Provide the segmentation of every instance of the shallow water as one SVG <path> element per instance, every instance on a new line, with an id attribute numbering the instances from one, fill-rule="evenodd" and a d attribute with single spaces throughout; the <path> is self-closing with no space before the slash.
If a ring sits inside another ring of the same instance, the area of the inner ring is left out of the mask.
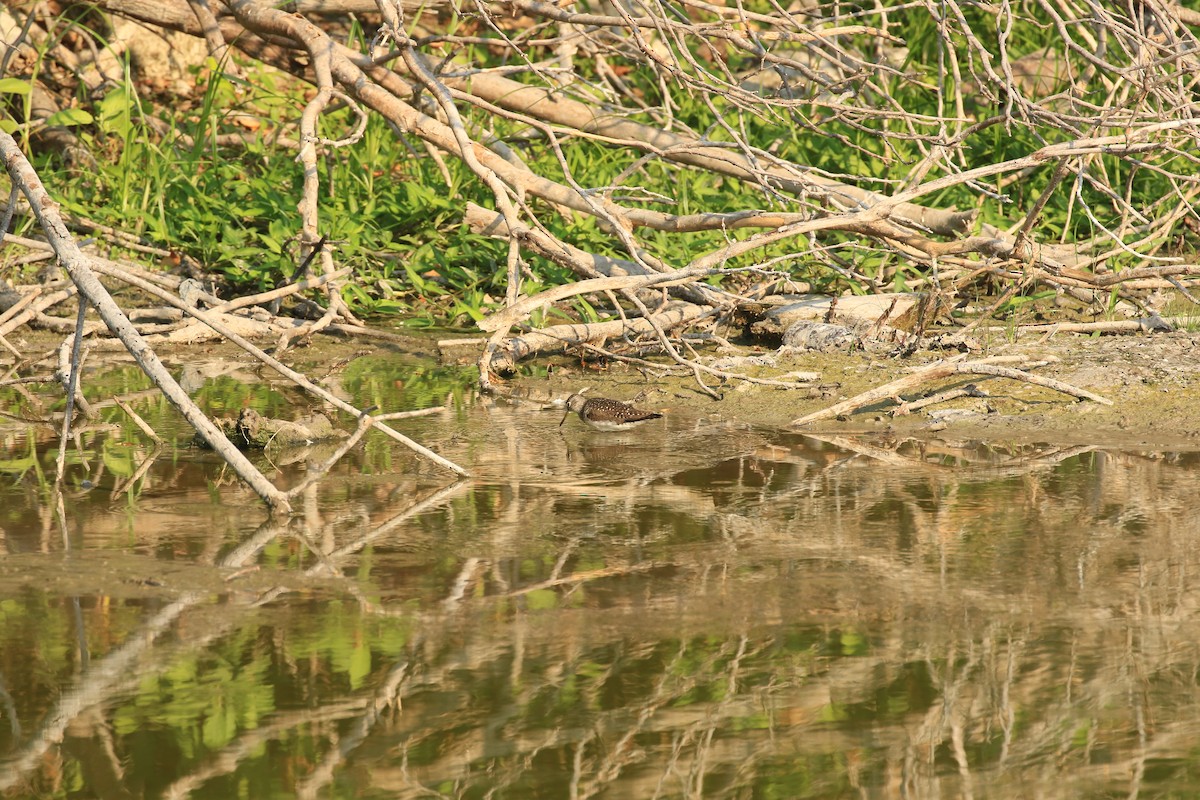
<path id="1" fill-rule="evenodd" d="M 272 526 L 258 502 L 160 410 L 142 409 L 171 435 L 158 456 L 136 434 L 85 433 L 69 467 L 65 527 L 54 518 L 45 484 L 57 449 L 51 432 L 9 430 L 0 465 L 0 797 L 844 797 L 1192 797 L 1200 790 L 1195 744 L 1200 738 L 1199 455 L 893 439 L 841 439 L 755 429 L 674 414 L 625 434 L 596 433 L 557 412 L 460 395 L 443 415 L 397 423 L 398 428 L 473 471 L 473 479 L 457 484 L 381 436 L 371 436 L 305 497 L 294 520 Z M 302 480 L 306 454 L 270 453 L 257 461 L 281 487 Z M 273 390 L 245 402 L 279 414 L 296 400 Z M 354 386 L 359 400 L 399 388 Z M 237 390 L 210 404 L 237 408 Z"/>

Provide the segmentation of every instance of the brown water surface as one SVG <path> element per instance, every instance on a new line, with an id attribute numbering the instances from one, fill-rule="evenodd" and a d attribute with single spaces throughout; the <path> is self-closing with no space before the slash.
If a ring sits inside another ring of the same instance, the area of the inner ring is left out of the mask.
<path id="1" fill-rule="evenodd" d="M 0 797 L 707 798 L 1196 796 L 1200 791 L 1200 598 L 1200 454 L 798 435 L 672 415 L 627 433 L 598 433 L 549 410 L 472 399 L 439 416 L 398 423 L 399 428 L 473 471 L 459 484 L 374 435 L 305 496 L 293 521 L 267 523 L 261 505 L 210 454 L 170 443 L 150 461 L 150 447 L 103 432 L 87 435 L 69 470 L 65 528 L 54 518 L 46 485 L 57 444 L 32 430 L 7 434 L 0 460 Z M 302 480 L 306 454 L 269 454 L 258 461 L 281 486 Z"/>

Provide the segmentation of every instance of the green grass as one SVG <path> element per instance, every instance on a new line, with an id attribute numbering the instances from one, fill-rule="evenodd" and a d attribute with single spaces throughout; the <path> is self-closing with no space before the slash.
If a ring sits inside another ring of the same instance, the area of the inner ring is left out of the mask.
<path id="1" fill-rule="evenodd" d="M 228 283 L 227 293 L 259 291 L 291 280 L 296 267 L 301 169 L 293 151 L 270 144 L 274 132 L 296 139 L 296 124 L 310 87 L 293 78 L 249 63 L 245 80 L 230 78 L 212 61 L 195 71 L 196 99 L 143 96 L 129 75 L 97 101 L 82 99 L 67 119 L 97 160 L 96 169 L 74 170 L 55 156 L 38 159 L 39 171 L 55 196 L 69 212 L 127 231 L 195 259 Z M 354 269 L 343 295 L 359 315 L 399 315 L 410 325 L 470 324 L 505 295 L 506 245 L 467 230 L 460 219 L 466 201 L 493 206 L 489 191 L 461 163 L 447 156 L 450 186 L 416 141 L 403 141 L 382 119 L 372 117 L 361 142 L 322 155 L 320 229 L 336 247 L 336 260 Z M 908 131 L 899 121 L 877 118 L 853 124 L 815 104 L 788 109 L 767 105 L 739 120 L 750 142 L 800 164 L 882 182 L 863 184 L 887 192 L 924 156 L 917 142 L 892 136 Z M 581 139 L 567 139 L 562 147 L 570 172 L 585 187 L 607 186 L 636 164 L 624 183 L 672 198 L 675 202 L 641 201 L 643 206 L 680 214 L 780 207 L 751 184 L 667 163 L 638 163 L 640 152 Z M 910 111 L 930 116 L 954 113 L 948 100 L 942 108 L 932 87 L 942 44 L 957 47 L 965 62 L 965 44 L 957 35 L 944 44 L 925 9 L 905 8 L 890 13 L 892 31 L 910 45 L 903 73 L 887 79 L 892 97 Z M 956 186 L 921 201 L 937 207 L 980 208 L 980 221 L 1006 228 L 1019 220 L 1048 183 L 1052 163 L 1005 187 L 1002 200 L 984 199 L 972 187 Z M 1023 125 L 995 125 L 976 132 L 965 142 L 963 170 L 1025 155 L 1069 134 Z M 922 275 L 921 267 L 845 234 L 828 233 L 818 243 L 842 246 L 840 256 L 874 285 L 903 289 Z M 783 257 L 792 277 L 824 292 L 863 291 L 868 287 L 803 252 L 804 243 L 787 240 L 728 263 L 736 268 Z M 1168 181 L 1157 173 L 1110 156 L 1100 156 L 1092 170 L 1146 209 L 1170 191 Z M 677 267 L 753 230 L 670 234 L 638 230 L 646 247 Z M 1047 204 L 1035 233 L 1040 241 L 1076 240 L 1099 234 L 1092 221 L 1069 203 L 1073 179 L 1067 178 Z M 532 199 L 529 203 L 552 233 L 587 251 L 622 256 L 612 236 L 590 217 L 566 216 Z M 1033 7 L 1022 10 L 1009 44 L 1014 57 L 1054 44 L 1055 32 Z M 674 116 L 692 129 L 727 139 L 708 105 L 686 90 L 674 96 Z M 28 133 L 19 123 L 28 113 L 27 79 L 0 80 L 8 115 L 0 124 Z M 560 181 L 563 169 L 549 147 L 535 137 L 521 152 L 533 170 Z M 573 277 L 565 269 L 527 255 L 533 274 L 527 289 L 561 283 Z M 217 135 L 246 130 L 235 114 L 255 121 L 263 139 L 242 147 L 218 147 Z M 488 126 L 503 138 L 521 133 L 514 124 L 464 109 L 469 130 Z M 636 68 L 625 76 L 650 104 L 662 102 L 660 83 Z M 327 113 L 321 120 L 323 136 L 338 137 L 353 123 L 349 110 Z M 1085 183 L 1079 193 L 1092 209 L 1111 209 L 1111 198 Z M 731 122 L 737 112 L 718 96 L 715 112 Z M 978 118 L 994 112 L 981 96 L 971 95 Z M 749 55 L 732 53 L 731 69 L 749 66 Z M 172 133 L 160 136 L 150 118 L 160 118 Z M 935 125 L 920 123 L 919 134 L 934 135 Z M 1117 256 L 1115 267 L 1134 263 L 1133 256 Z M 637 66 L 613 55 L 612 66 Z M 869 53 L 872 42 L 864 35 L 858 43 Z M 472 47 L 473 57 L 488 57 L 482 48 Z"/>

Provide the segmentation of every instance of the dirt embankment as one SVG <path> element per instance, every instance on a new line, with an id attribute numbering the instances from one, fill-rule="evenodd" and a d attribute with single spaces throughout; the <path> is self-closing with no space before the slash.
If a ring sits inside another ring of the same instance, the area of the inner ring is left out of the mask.
<path id="1" fill-rule="evenodd" d="M 1077 400 L 1064 394 L 1011 380 L 961 376 L 932 383 L 903 394 L 904 401 L 951 387 L 975 383 L 988 397 L 964 397 L 904 416 L 893 416 L 894 401 L 879 402 L 840 420 L 815 423 L 814 428 L 848 430 L 895 428 L 914 433 L 924 430 L 983 438 L 1010 438 L 1095 443 L 1098 439 L 1119 444 L 1188 448 L 1200 448 L 1200 334 L 1180 332 L 1126 337 L 1063 337 L 993 345 L 985 355 L 1020 355 L 1053 362 L 1033 371 L 1037 375 L 1058 379 L 1112 400 L 1112 406 Z M 590 386 L 589 395 L 639 400 L 641 405 L 677 413 L 735 420 L 756 425 L 784 427 L 797 418 L 898 378 L 943 355 L 924 351 L 904 360 L 859 353 L 776 355 L 772 366 L 742 366 L 741 371 L 768 378 L 804 370 L 821 373 L 810 389 L 782 389 L 731 382 L 720 388 L 723 397 L 719 402 L 700 392 L 692 378 L 656 378 L 617 364 L 600 373 L 582 369 L 577 362 L 564 362 L 547 378 L 525 378 L 511 382 L 512 389 L 533 399 L 550 399 Z"/>
<path id="2" fill-rule="evenodd" d="M 905 402 L 952 387 L 975 384 L 987 397 L 966 397 L 932 405 L 908 415 L 894 416 L 895 401 L 882 401 L 843 418 L 816 423 L 809 430 L 895 430 L 915 435 L 928 431 L 954 437 L 1085 444 L 1148 445 L 1160 448 L 1200 449 L 1200 334 L 1177 332 L 1096 338 L 1062 335 L 1045 340 L 993 342 L 973 358 L 995 355 L 1018 355 L 1052 362 L 1031 372 L 1060 380 L 1110 399 L 1113 405 L 1105 406 L 1025 383 L 965 375 L 926 384 L 902 394 Z M 804 372 L 819 374 L 818 380 L 792 389 L 706 379 L 723 397 L 717 401 L 702 393 L 691 375 L 662 377 L 616 362 L 601 371 L 583 367 L 577 359 L 556 357 L 549 377 L 521 376 L 497 385 L 500 393 L 543 406 L 586 388 L 588 395 L 636 401 L 640 406 L 683 417 L 704 418 L 781 429 L 800 417 L 882 385 L 951 354 L 923 351 L 902 359 L 859 352 L 830 354 L 784 353 L 740 347 L 736 352 L 701 355 L 707 360 L 734 360 L 730 369 L 768 379 Z M 160 354 L 173 371 L 224 364 L 224 373 L 241 366 L 241 380 L 273 379 L 250 357 L 228 343 L 213 343 L 202 348 L 160 348 Z M 336 376 L 359 356 L 380 356 L 380 349 L 337 338 L 321 338 L 290 354 L 292 365 L 306 374 Z M 432 337 L 413 337 L 409 346 L 390 343 L 398 359 L 428 362 L 437 350 Z M 463 363 L 463 381 L 473 381 L 475 348 L 454 348 L 446 360 Z M 35 338 L 47 350 L 54 339 L 48 336 Z M 103 369 L 94 355 L 89 368 Z M 334 425 L 346 426 L 343 416 Z"/>

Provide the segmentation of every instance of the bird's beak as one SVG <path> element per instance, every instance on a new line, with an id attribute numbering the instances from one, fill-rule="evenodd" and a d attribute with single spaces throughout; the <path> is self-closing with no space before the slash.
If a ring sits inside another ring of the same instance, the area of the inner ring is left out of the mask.
<path id="1" fill-rule="evenodd" d="M 571 413 L 569 408 L 568 408 L 560 422 L 559 428 L 560 427 L 564 424 L 566 419 L 569 415 Z"/>

